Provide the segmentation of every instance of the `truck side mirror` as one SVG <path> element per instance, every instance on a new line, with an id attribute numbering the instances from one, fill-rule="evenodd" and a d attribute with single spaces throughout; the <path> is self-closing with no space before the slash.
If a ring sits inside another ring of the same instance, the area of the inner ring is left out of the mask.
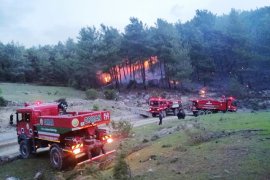
<path id="1" fill-rule="evenodd" d="M 19 121 L 19 117 L 17 112 L 16 114 L 16 121 L 17 125 Z"/>
<path id="2" fill-rule="evenodd" d="M 10 120 L 9 124 L 12 125 L 13 125 L 13 114 L 10 115 Z"/>

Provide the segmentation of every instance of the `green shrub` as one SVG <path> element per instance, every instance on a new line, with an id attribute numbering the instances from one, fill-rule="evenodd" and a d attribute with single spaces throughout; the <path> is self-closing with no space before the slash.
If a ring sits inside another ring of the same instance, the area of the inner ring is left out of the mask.
<path id="1" fill-rule="evenodd" d="M 132 129 L 133 127 L 131 123 L 127 121 L 121 121 L 115 122 L 117 121 L 111 121 L 112 128 L 115 130 L 116 135 L 121 137 L 125 138 L 129 137 L 132 133 Z"/>
<path id="2" fill-rule="evenodd" d="M 92 100 L 97 99 L 98 95 L 98 91 L 94 89 L 90 89 L 86 90 L 85 94 L 86 92 L 86 97 L 87 99 L 91 99 Z"/>
<path id="3" fill-rule="evenodd" d="M 94 104 L 92 110 L 94 111 L 98 111 L 100 109 L 98 105 L 96 104 Z"/>
<path id="4" fill-rule="evenodd" d="M 259 103 L 255 101 L 251 101 L 250 103 L 252 110 L 258 111 L 260 109 L 259 104 Z"/>
<path id="5" fill-rule="evenodd" d="M 164 148 L 168 148 L 173 146 L 170 144 L 165 144 L 160 147 Z"/>
<path id="6" fill-rule="evenodd" d="M 108 89 L 104 91 L 105 99 L 112 100 L 116 99 L 117 95 L 116 91 L 113 89 Z"/>
<path id="7" fill-rule="evenodd" d="M 2 97 L 0 96 L 0 106 L 6 106 L 7 105 L 7 101 Z M 1 96 L 2 91 L 0 88 L 0 94 Z"/>
<path id="8" fill-rule="evenodd" d="M 125 160 L 125 156 L 122 152 L 120 155 L 118 155 L 116 163 L 113 169 L 113 175 L 114 179 L 121 180 L 127 180 L 131 178 L 131 174 L 129 166 L 126 162 Z"/>
<path id="9" fill-rule="evenodd" d="M 0 97 L 0 106 L 6 106 L 7 105 L 7 101 L 2 97 Z"/>

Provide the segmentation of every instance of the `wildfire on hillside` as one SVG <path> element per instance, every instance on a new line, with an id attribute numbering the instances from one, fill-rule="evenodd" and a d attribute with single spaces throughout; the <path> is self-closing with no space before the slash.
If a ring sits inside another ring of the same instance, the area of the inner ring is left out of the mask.
<path id="1" fill-rule="evenodd" d="M 128 61 L 126 61 L 121 64 L 115 66 L 111 68 L 110 72 L 116 72 L 116 76 L 118 79 L 119 80 L 123 78 L 131 77 L 134 74 L 140 74 L 142 69 L 144 68 L 145 71 L 148 71 L 152 65 L 156 64 L 158 61 L 157 56 L 153 56 L 143 62 L 143 64 L 139 61 L 133 62 L 135 63 L 129 64 Z M 108 72 L 97 71 L 97 78 L 99 82 L 103 85 L 106 85 L 111 83 L 115 78 L 113 78 L 112 74 L 111 74 Z M 134 78 L 138 78 L 137 76 Z"/>

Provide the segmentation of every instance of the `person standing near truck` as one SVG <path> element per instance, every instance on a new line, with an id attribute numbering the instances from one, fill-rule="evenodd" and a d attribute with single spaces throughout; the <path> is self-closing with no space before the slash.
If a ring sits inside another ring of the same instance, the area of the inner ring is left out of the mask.
<path id="1" fill-rule="evenodd" d="M 159 116 L 159 125 L 162 125 L 162 121 L 163 117 L 162 118 L 162 113 L 160 111 Z"/>

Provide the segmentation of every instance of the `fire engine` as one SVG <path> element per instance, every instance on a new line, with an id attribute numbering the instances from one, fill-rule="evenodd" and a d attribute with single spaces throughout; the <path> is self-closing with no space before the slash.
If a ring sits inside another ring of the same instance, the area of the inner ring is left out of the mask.
<path id="1" fill-rule="evenodd" d="M 114 152 L 114 151 L 105 152 L 104 144 L 112 142 L 112 138 L 105 129 L 100 129 L 99 126 L 101 125 L 110 123 L 110 113 L 107 111 L 72 112 L 67 112 L 67 103 L 63 102 L 58 103 L 39 103 L 32 105 L 27 105 L 23 108 L 17 109 L 16 113 L 17 127 L 17 134 L 21 157 L 25 159 L 30 157 L 31 154 L 35 154 L 39 148 L 49 147 L 50 163 L 53 168 L 61 170 L 73 166 L 73 167 L 78 163 L 82 163 L 82 161 L 88 161 L 93 158 L 108 155 Z"/>
<path id="2" fill-rule="evenodd" d="M 181 100 L 170 100 L 159 97 L 151 97 L 149 100 L 149 107 L 150 105 L 149 112 L 153 115 L 151 116 L 155 117 L 160 114 L 164 117 L 167 115 L 171 114 L 173 115 L 177 115 L 179 119 L 183 118 L 184 120 L 185 116 L 185 113 L 183 109 Z"/>
<path id="3" fill-rule="evenodd" d="M 224 96 L 219 100 L 209 98 L 203 99 L 194 99 L 190 101 L 192 102 L 191 109 L 192 111 L 194 116 L 202 115 L 205 114 L 209 114 L 219 112 L 225 112 L 229 111 L 232 112 L 236 112 L 237 110 L 237 108 L 236 99 L 233 97 L 224 98 L 226 97 Z"/>

